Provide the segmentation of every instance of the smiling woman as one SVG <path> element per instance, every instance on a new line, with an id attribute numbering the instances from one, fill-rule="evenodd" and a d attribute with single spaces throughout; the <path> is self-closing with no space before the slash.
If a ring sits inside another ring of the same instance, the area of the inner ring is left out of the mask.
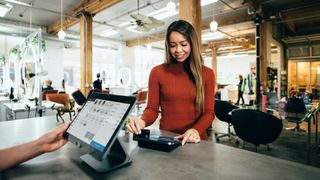
<path id="1" fill-rule="evenodd" d="M 140 134 L 143 128 L 152 124 L 157 118 L 160 107 L 161 111 L 160 128 L 161 129 L 181 134 L 175 138 L 182 140 L 182 144 L 189 143 L 198 143 L 202 139 L 207 139 L 207 134 L 206 130 L 211 124 L 214 118 L 214 92 L 215 82 L 213 70 L 204 66 L 200 51 L 200 40 L 191 24 L 183 20 L 173 22 L 167 29 L 165 46 L 166 50 L 165 63 L 157 66 L 152 69 L 149 77 L 148 98 L 147 106 L 141 117 L 130 118 L 127 128 L 131 133 Z"/>

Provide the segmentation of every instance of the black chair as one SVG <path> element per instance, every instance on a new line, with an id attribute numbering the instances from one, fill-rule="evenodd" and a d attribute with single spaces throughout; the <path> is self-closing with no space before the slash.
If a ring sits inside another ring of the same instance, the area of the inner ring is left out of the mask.
<path id="1" fill-rule="evenodd" d="M 232 110 L 238 108 L 238 107 L 233 105 L 226 101 L 219 100 L 215 100 L 215 114 L 218 119 L 227 123 L 228 123 L 228 132 L 226 133 L 219 132 L 215 132 L 215 134 L 216 142 L 220 142 L 220 138 L 228 136 L 227 137 L 235 136 L 235 134 L 231 133 L 231 129 L 230 129 L 232 125 L 231 122 L 232 121 L 231 112 Z"/>
<path id="2" fill-rule="evenodd" d="M 293 130 L 298 131 L 300 131 L 300 123 L 302 123 L 305 119 L 306 112 L 307 112 L 305 104 L 303 100 L 303 99 L 296 97 L 291 97 L 293 98 L 289 98 L 285 107 L 286 116 L 285 118 L 288 122 L 292 122 L 296 123 L 296 125 L 293 129 Z"/>
<path id="3" fill-rule="evenodd" d="M 245 142 L 249 142 L 255 145 L 257 152 L 257 147 L 261 144 L 267 145 L 269 151 L 271 149 L 267 144 L 271 143 L 276 140 L 279 136 L 282 130 L 283 126 L 282 121 L 276 117 L 258 110 L 248 109 L 237 109 L 232 111 L 232 123 L 237 136 Z"/>

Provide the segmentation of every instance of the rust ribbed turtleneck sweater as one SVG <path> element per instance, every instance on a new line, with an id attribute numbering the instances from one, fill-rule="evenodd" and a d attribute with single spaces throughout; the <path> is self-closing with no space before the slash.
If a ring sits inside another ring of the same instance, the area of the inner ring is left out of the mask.
<path id="1" fill-rule="evenodd" d="M 167 65 L 162 64 L 153 68 L 150 74 L 149 80 L 148 97 L 148 101 L 147 106 L 141 117 L 146 122 L 146 126 L 151 125 L 156 119 L 158 117 L 159 107 L 161 112 L 160 129 L 174 132 L 182 134 L 191 127 L 197 129 L 200 135 L 201 139 L 207 139 L 206 129 L 210 126 L 214 118 L 214 89 L 215 83 L 213 70 L 204 66 L 202 67 L 203 81 L 205 93 L 205 108 L 202 114 L 196 111 L 195 101 L 196 93 L 196 89 L 184 68 L 182 63 L 178 63 Z"/>

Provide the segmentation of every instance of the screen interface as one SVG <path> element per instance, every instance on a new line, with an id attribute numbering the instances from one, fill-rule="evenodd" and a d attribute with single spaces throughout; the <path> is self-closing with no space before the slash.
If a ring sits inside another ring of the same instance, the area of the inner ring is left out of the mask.
<path id="1" fill-rule="evenodd" d="M 111 139 L 113 134 L 116 130 L 126 112 L 130 106 L 130 104 L 100 99 L 95 99 L 93 100 L 89 100 L 80 112 L 77 117 L 74 121 L 70 126 L 67 132 L 78 138 L 92 147 L 102 152 L 103 152 L 110 139 Z"/>

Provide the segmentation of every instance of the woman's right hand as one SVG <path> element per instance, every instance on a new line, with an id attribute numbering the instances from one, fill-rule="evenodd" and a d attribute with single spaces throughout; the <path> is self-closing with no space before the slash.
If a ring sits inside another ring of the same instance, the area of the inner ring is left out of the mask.
<path id="1" fill-rule="evenodd" d="M 141 134 L 141 129 L 143 129 L 146 125 L 145 121 L 138 117 L 133 117 L 129 118 L 128 122 L 126 126 L 126 127 L 129 131 L 130 132 L 136 134 Z"/>

